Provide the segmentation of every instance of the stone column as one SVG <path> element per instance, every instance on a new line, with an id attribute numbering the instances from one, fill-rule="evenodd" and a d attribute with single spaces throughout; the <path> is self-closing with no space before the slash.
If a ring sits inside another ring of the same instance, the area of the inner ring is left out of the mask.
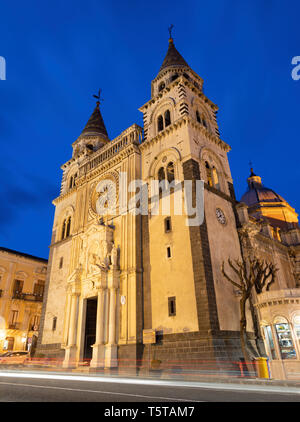
<path id="1" fill-rule="evenodd" d="M 104 336 L 104 318 L 105 320 L 104 311 L 104 295 L 105 293 L 103 287 L 99 287 L 98 291 L 97 308 L 96 334 L 96 340 L 94 345 L 92 346 L 93 350 L 93 354 L 92 359 L 90 363 L 90 367 L 97 368 L 103 368 L 104 366 L 105 355 Z"/>
<path id="2" fill-rule="evenodd" d="M 106 347 L 105 360 L 105 368 L 118 367 L 117 356 L 116 333 L 116 298 L 117 290 L 114 286 L 109 289 L 109 314 L 108 339 L 108 343 Z"/>
<path id="3" fill-rule="evenodd" d="M 78 293 L 73 293 L 71 294 L 70 317 L 69 328 L 68 339 L 68 343 L 66 347 L 65 354 L 65 358 L 63 362 L 63 367 L 68 368 L 75 367 L 76 365 L 75 361 L 77 348 L 76 343 L 76 325 L 77 321 L 78 299 Z"/>

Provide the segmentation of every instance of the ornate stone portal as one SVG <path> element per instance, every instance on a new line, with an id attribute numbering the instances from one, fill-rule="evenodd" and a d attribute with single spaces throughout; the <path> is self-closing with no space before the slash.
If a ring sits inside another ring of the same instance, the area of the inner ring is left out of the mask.
<path id="1" fill-rule="evenodd" d="M 66 318 L 67 323 L 66 330 L 65 356 L 63 366 L 67 368 L 76 366 L 76 358 L 83 355 L 83 350 L 77 349 L 84 346 L 84 324 L 79 325 L 79 309 L 86 309 L 83 305 L 84 301 L 90 298 L 97 298 L 96 333 L 90 366 L 94 368 L 101 367 L 111 368 L 117 366 L 117 340 L 116 336 L 117 312 L 117 298 L 119 294 L 120 274 L 118 261 L 119 251 L 113 241 L 114 227 L 100 223 L 95 223 L 81 237 L 81 246 L 79 253 L 78 265 L 70 275 L 67 284 L 68 297 L 67 301 Z M 83 314 L 81 319 L 85 320 L 87 316 Z"/>

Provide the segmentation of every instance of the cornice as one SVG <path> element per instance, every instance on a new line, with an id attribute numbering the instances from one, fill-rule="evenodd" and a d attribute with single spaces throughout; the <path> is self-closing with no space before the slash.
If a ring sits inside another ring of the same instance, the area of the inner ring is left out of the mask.
<path id="1" fill-rule="evenodd" d="M 204 102 L 209 104 L 213 110 L 217 111 L 219 109 L 217 105 L 207 98 L 206 96 L 199 88 L 195 87 L 193 83 L 182 76 L 181 76 L 174 81 L 169 83 L 166 87 L 138 109 L 139 111 L 143 112 L 143 110 L 148 108 L 151 105 L 155 103 L 160 99 L 166 95 L 171 89 L 177 85 L 182 84 L 186 85 L 187 86 L 201 98 Z"/>
<path id="2" fill-rule="evenodd" d="M 155 143 L 161 140 L 167 136 L 175 130 L 183 125 L 189 124 L 194 127 L 201 131 L 206 137 L 208 139 L 212 142 L 216 144 L 227 153 L 231 150 L 231 147 L 217 136 L 213 134 L 207 129 L 199 123 L 194 119 L 187 115 L 185 115 L 178 119 L 172 124 L 170 125 L 162 131 L 161 131 L 154 137 L 150 139 L 145 140 L 139 147 L 142 151 L 151 147 Z"/>
<path id="3" fill-rule="evenodd" d="M 56 198 L 52 201 L 52 204 L 56 206 L 58 203 L 72 195 L 74 192 L 75 194 L 77 190 L 76 188 L 77 186 L 74 186 L 74 187 L 67 191 L 66 193 L 62 194 Z M 75 184 L 77 185 L 77 183 Z"/>

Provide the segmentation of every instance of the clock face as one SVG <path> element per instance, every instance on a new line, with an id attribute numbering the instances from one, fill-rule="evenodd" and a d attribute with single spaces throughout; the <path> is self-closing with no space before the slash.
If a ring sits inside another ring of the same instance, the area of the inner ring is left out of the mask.
<path id="1" fill-rule="evenodd" d="M 99 216 L 109 214 L 113 214 L 116 206 L 116 186 L 113 180 L 107 179 L 99 182 L 96 188 L 97 195 L 96 206 L 96 210 Z"/>
<path id="2" fill-rule="evenodd" d="M 226 223 L 226 219 L 224 214 L 222 210 L 219 208 L 217 208 L 216 211 L 216 216 L 219 222 L 224 225 Z"/>

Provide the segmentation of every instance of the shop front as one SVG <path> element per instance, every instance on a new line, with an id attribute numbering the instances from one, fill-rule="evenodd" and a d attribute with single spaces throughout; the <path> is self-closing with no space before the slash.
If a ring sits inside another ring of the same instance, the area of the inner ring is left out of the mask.
<path id="1" fill-rule="evenodd" d="M 269 360 L 271 374 L 271 378 L 276 379 L 300 379 L 300 294 L 299 289 L 286 289 L 276 291 L 266 292 L 259 295 L 256 305 L 259 312 L 261 328 L 266 350 Z"/>

